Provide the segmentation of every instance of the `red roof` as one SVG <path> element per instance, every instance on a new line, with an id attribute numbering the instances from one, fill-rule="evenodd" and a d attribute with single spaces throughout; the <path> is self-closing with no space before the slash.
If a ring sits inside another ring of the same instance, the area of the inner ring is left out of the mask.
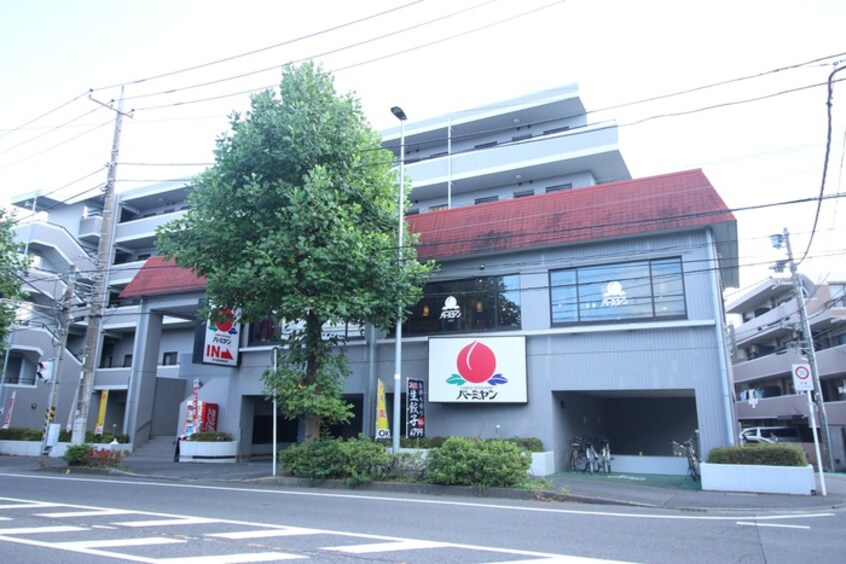
<path id="1" fill-rule="evenodd" d="M 199 291 L 205 290 L 205 279 L 197 276 L 189 269 L 177 266 L 175 262 L 166 260 L 159 255 L 148 259 L 140 270 L 120 294 L 120 298 L 126 298 Z"/>
<path id="2" fill-rule="evenodd" d="M 422 260 L 442 259 L 625 237 L 660 232 L 675 231 L 724 223 L 735 224 L 735 218 L 700 169 L 605 184 L 559 192 L 409 216 L 407 220 L 411 231 L 421 234 L 417 253 Z M 120 298 L 137 297 L 203 290 L 206 282 L 191 271 L 161 257 L 151 257 L 121 293 Z"/>
<path id="3" fill-rule="evenodd" d="M 568 244 L 697 227 L 735 221 L 734 217 L 700 169 L 598 185 L 590 187 L 409 216 L 408 223 L 412 232 L 419 233 L 418 256 L 422 259 L 441 259 Z"/>

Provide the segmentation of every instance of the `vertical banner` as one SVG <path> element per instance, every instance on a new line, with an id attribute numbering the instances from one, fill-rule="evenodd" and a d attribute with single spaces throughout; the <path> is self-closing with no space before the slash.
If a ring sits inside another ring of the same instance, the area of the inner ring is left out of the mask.
<path id="1" fill-rule="evenodd" d="M 406 435 L 408 439 L 417 438 L 424 438 L 425 434 L 424 399 L 425 395 L 424 390 L 424 381 L 417 379 L 407 379 L 407 416 Z"/>
<path id="2" fill-rule="evenodd" d="M 16 396 L 16 391 L 13 391 L 10 400 L 8 410 L 7 408 L 2 428 L 3 429 L 9 429 L 10 423 L 11 418 Z"/>
<path id="3" fill-rule="evenodd" d="M 196 432 L 201 430 L 199 425 L 200 415 L 199 411 L 200 407 L 198 396 L 199 386 L 199 379 L 195 378 L 193 382 L 193 396 L 192 400 L 193 406 L 192 429 L 192 433 Z"/>
<path id="4" fill-rule="evenodd" d="M 391 437 L 386 410 L 385 394 L 384 385 L 381 379 L 377 379 L 377 394 L 376 417 L 376 439 L 390 439 Z"/>
<path id="5" fill-rule="evenodd" d="M 103 433 L 104 423 L 107 405 L 108 397 L 109 393 L 108 390 L 102 390 L 101 395 L 99 409 L 94 434 L 97 435 L 102 435 Z"/>

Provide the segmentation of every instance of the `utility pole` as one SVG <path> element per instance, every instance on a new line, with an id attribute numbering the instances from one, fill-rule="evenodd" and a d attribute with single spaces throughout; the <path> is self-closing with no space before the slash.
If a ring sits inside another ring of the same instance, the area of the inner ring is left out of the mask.
<path id="1" fill-rule="evenodd" d="M 60 313 L 58 343 L 58 352 L 54 363 L 53 374 L 51 378 L 47 412 L 45 418 L 45 427 L 42 441 L 40 467 L 46 467 L 46 460 L 52 447 L 48 442 L 48 438 L 50 426 L 54 421 L 60 388 L 62 369 L 68 337 L 70 321 L 70 310 L 73 302 L 76 273 L 76 266 L 71 264 L 64 294 L 60 306 Z"/>
<path id="2" fill-rule="evenodd" d="M 813 338 L 808 318 L 803 288 L 793 257 L 788 231 L 785 227 L 782 234 L 773 235 L 771 238 L 774 248 L 780 248 L 783 241 L 788 257 L 788 265 L 799 310 L 801 327 L 800 332 L 801 336 L 800 347 L 806 352 L 814 386 L 814 398 L 819 416 L 823 446 L 827 456 L 826 464 L 828 471 L 834 472 L 834 461 L 831 446 L 830 434 L 816 359 Z M 776 268 L 779 273 L 784 267 L 781 261 Z"/>
<path id="3" fill-rule="evenodd" d="M 103 219 L 98 247 L 96 270 L 85 338 L 84 355 L 80 386 L 72 432 L 71 444 L 82 444 L 85 440 L 85 434 L 93 387 L 97 353 L 103 309 L 107 294 L 107 271 L 111 263 L 114 216 L 114 193 L 122 120 L 124 116 L 131 117 L 131 112 L 127 114 L 123 112 L 123 88 L 121 88 L 121 96 L 116 110 L 109 104 L 97 101 L 89 95 L 89 99 L 116 112 L 115 125 L 111 155 L 108 167 L 107 181 L 104 190 Z"/>

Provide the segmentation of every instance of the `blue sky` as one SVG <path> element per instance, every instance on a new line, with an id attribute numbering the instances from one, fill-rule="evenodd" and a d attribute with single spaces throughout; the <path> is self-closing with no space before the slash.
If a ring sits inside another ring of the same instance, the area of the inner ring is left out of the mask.
<path id="1" fill-rule="evenodd" d="M 272 1 L 3 0 L 0 13 L 0 202 L 37 189 L 63 198 L 103 184 L 112 136 L 112 115 L 84 95 L 92 87 L 97 100 L 117 98 L 124 82 L 128 108 L 137 109 L 123 129 L 117 189 L 134 188 L 156 180 L 192 176 L 210 162 L 215 137 L 226 129 L 228 113 L 248 108 L 248 92 L 278 83 L 282 63 L 314 58 L 335 74 L 338 91 L 355 91 L 376 130 L 396 126 L 388 108 L 400 104 L 409 116 L 408 128 L 421 119 L 577 82 L 591 122 L 617 120 L 622 152 L 634 177 L 701 167 L 738 218 L 742 286 L 749 286 L 769 275 L 768 266 L 783 255 L 770 247 L 768 235 L 789 228 L 797 256 L 803 254 L 813 226 L 821 184 L 827 128 L 825 84 L 836 60 L 846 59 L 842 25 L 846 20 L 846 2 L 822 0 L 799 1 L 539 0 L 421 0 L 276 2 Z M 844 203 L 835 198 L 823 200 L 813 246 L 799 269 L 817 282 L 846 279 Z M 834 85 L 831 148 L 825 196 L 843 194 L 841 175 L 846 109 L 846 82 Z M 257 52 L 217 64 L 208 63 L 253 51 Z M 808 203 L 775 205 L 798 199 Z M 193 71 L 170 73 L 203 64 Z"/>

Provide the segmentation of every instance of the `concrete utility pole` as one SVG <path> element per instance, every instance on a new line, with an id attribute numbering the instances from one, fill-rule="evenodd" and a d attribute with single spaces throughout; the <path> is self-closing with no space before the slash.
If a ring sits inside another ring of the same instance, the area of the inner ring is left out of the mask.
<path id="1" fill-rule="evenodd" d="M 801 344 L 807 355 L 814 387 L 814 398 L 819 416 L 823 446 L 827 456 L 827 468 L 829 472 L 834 472 L 834 461 L 831 446 L 830 432 L 822 392 L 812 334 L 808 318 L 803 288 L 793 257 L 788 231 L 785 227 L 782 234 L 772 236 L 773 246 L 779 248 L 782 241 L 785 246 L 788 258 L 788 265 L 799 310 L 801 326 L 800 333 L 802 335 Z"/>
<path id="2" fill-rule="evenodd" d="M 45 468 L 47 457 L 52 447 L 48 442 L 49 426 L 54 423 L 56 407 L 60 390 L 61 377 L 69 330 L 70 320 L 70 310 L 73 302 L 76 273 L 76 265 L 71 265 L 66 284 L 66 288 L 60 306 L 60 313 L 58 343 L 58 352 L 54 364 L 50 387 L 47 412 L 45 418 L 45 426 L 42 441 L 40 466 Z"/>
<path id="3" fill-rule="evenodd" d="M 107 295 L 106 279 L 112 256 L 114 215 L 114 188 L 122 122 L 124 116 L 131 117 L 131 113 L 127 114 L 123 112 L 123 87 L 117 110 L 109 104 L 102 103 L 88 96 L 94 102 L 103 105 L 116 112 L 115 125 L 111 155 L 108 167 L 107 181 L 104 190 L 103 219 L 98 248 L 97 263 L 84 346 L 84 359 L 79 392 L 71 439 L 72 444 L 82 444 L 85 440 L 85 433 L 94 381 L 94 373 L 100 333 L 102 315 Z"/>

